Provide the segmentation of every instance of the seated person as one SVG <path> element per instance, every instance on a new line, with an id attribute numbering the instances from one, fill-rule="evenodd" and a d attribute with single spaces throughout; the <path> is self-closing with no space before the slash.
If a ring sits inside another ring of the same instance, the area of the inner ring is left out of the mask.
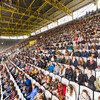
<path id="1" fill-rule="evenodd" d="M 38 69 L 33 67 L 32 66 L 32 71 L 30 72 L 30 76 L 32 76 L 32 77 L 36 75 L 38 73 Z"/>
<path id="2" fill-rule="evenodd" d="M 86 66 L 88 69 L 95 70 L 97 68 L 97 64 L 96 61 L 94 61 L 92 56 L 90 56 L 88 62 L 87 60 Z"/>
<path id="3" fill-rule="evenodd" d="M 55 66 L 52 61 L 49 66 L 49 70 L 47 71 L 52 72 L 53 72 Z"/>
<path id="4" fill-rule="evenodd" d="M 78 63 L 77 58 L 76 60 L 75 56 L 73 56 L 71 61 L 71 65 L 74 65 L 72 66 L 77 67 Z"/>
<path id="5" fill-rule="evenodd" d="M 83 77 L 84 77 L 80 69 L 76 68 L 74 73 L 73 76 L 73 81 L 79 84 L 80 85 L 82 85 L 83 81 Z"/>
<path id="6" fill-rule="evenodd" d="M 74 88 L 70 83 L 67 87 L 66 92 L 65 94 L 66 98 L 65 100 L 78 100 L 76 98 L 76 94 Z"/>
<path id="7" fill-rule="evenodd" d="M 45 97 L 44 96 L 44 94 L 41 89 L 39 89 L 37 94 L 33 100 L 40 100 L 41 96 Z M 43 100 L 45 100 L 44 98 Z"/>
<path id="8" fill-rule="evenodd" d="M 85 49 L 84 47 L 81 53 L 81 57 L 85 57 L 88 58 L 88 53 Z"/>
<path id="9" fill-rule="evenodd" d="M 81 57 L 80 57 L 78 62 L 78 66 L 76 66 L 80 69 L 85 69 L 85 62 L 83 58 Z"/>
<path id="10" fill-rule="evenodd" d="M 61 57 L 60 63 L 66 64 L 65 63 L 65 58 L 63 54 Z"/>
<path id="11" fill-rule="evenodd" d="M 51 61 L 56 62 L 56 56 L 54 55 L 52 55 Z"/>
<path id="12" fill-rule="evenodd" d="M 58 63 L 62 62 L 61 61 L 60 55 L 57 55 L 57 57 L 56 62 Z"/>
<path id="13" fill-rule="evenodd" d="M 66 87 L 66 86 L 59 82 L 58 83 L 57 94 L 56 95 L 59 99 L 60 100 L 65 100 Z"/>
<path id="14" fill-rule="evenodd" d="M 94 83 L 96 80 L 96 79 L 92 74 L 92 70 L 88 70 L 87 72 L 88 73 L 84 75 L 83 85 L 84 85 L 90 88 L 91 89 L 95 90 L 95 86 Z"/>
<path id="15" fill-rule="evenodd" d="M 65 69 L 64 65 L 62 65 L 59 72 L 59 76 L 61 77 L 65 77 Z"/>
<path id="16" fill-rule="evenodd" d="M 41 83 L 42 78 L 42 74 L 43 74 L 41 70 L 39 70 L 37 74 L 36 73 L 34 77 L 33 77 L 37 82 Z"/>
<path id="17" fill-rule="evenodd" d="M 30 84 L 29 86 L 26 84 L 24 84 L 24 87 L 22 92 L 24 95 L 29 94 L 32 90 L 32 86 Z"/>
<path id="18" fill-rule="evenodd" d="M 32 90 L 30 94 L 29 95 L 25 95 L 26 97 L 26 99 L 33 100 L 37 94 L 38 90 L 38 88 L 34 85 L 36 84 L 32 84 Z"/>
<path id="19" fill-rule="evenodd" d="M 73 71 L 70 65 L 67 65 L 67 67 L 65 73 L 65 78 L 66 78 L 71 81 L 72 80 L 73 72 Z"/>
<path id="20" fill-rule="evenodd" d="M 53 77 L 51 83 L 50 84 L 49 91 L 54 94 L 57 92 L 58 81 L 57 80 L 55 77 Z"/>
<path id="21" fill-rule="evenodd" d="M 51 82 L 51 78 L 48 74 L 46 77 L 45 83 L 43 85 L 46 89 L 50 89 L 49 88 Z"/>
<path id="22" fill-rule="evenodd" d="M 73 50 L 73 45 L 71 43 L 68 47 L 68 50 Z"/>
<path id="23" fill-rule="evenodd" d="M 56 50 L 56 55 L 61 55 L 61 52 L 58 50 Z"/>
<path id="24" fill-rule="evenodd" d="M 82 90 L 82 93 L 79 95 L 78 100 L 91 100 L 89 96 L 87 91 L 86 90 Z"/>
<path id="25" fill-rule="evenodd" d="M 100 96 L 99 95 L 98 100 L 100 100 Z"/>
<path id="26" fill-rule="evenodd" d="M 33 73 L 35 68 L 33 67 L 31 67 L 28 73 L 27 71 L 28 76 L 29 75 L 31 75 L 32 71 Z"/>
<path id="27" fill-rule="evenodd" d="M 26 77 L 25 76 L 24 83 L 22 84 L 31 85 L 31 80 L 30 80 Z"/>
<path id="28" fill-rule="evenodd" d="M 79 47 L 77 43 L 75 43 L 74 46 L 74 50 L 78 49 L 78 47 Z"/>
<path id="29" fill-rule="evenodd" d="M 98 56 L 98 53 L 93 47 L 89 53 L 89 56 L 91 56 L 95 58 L 99 57 Z"/>
<path id="30" fill-rule="evenodd" d="M 80 51 L 78 50 L 80 49 L 76 49 L 76 51 L 75 51 L 73 56 L 75 56 L 80 57 L 81 55 Z"/>
<path id="31" fill-rule="evenodd" d="M 100 77 L 99 75 L 96 79 L 96 91 L 99 91 L 100 93 Z"/>
<path id="32" fill-rule="evenodd" d="M 46 77 L 43 73 L 42 76 L 41 81 L 41 85 L 45 83 L 46 79 Z"/>
<path id="33" fill-rule="evenodd" d="M 67 49 L 64 56 L 69 56 L 70 55 L 68 50 Z"/>
<path id="34" fill-rule="evenodd" d="M 42 68 L 45 69 L 47 65 L 47 63 L 44 59 L 43 61 Z"/>
<path id="35" fill-rule="evenodd" d="M 11 91 L 12 93 L 9 98 L 10 100 L 14 100 L 15 96 L 16 96 L 17 92 L 14 87 Z"/>
<path id="36" fill-rule="evenodd" d="M 53 72 L 55 75 L 59 75 L 60 67 L 59 63 L 58 65 L 57 63 L 56 66 L 54 68 Z"/>
<path id="37" fill-rule="evenodd" d="M 71 64 L 71 60 L 69 56 L 66 56 L 65 60 L 65 64 L 70 65 Z"/>

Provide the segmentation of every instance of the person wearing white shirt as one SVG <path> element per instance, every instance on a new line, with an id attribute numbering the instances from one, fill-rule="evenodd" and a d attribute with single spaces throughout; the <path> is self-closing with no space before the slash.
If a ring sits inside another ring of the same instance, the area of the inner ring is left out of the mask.
<path id="1" fill-rule="evenodd" d="M 74 89 L 72 85 L 70 83 L 67 87 L 65 97 L 66 95 L 65 100 L 77 100 L 77 97 Z"/>

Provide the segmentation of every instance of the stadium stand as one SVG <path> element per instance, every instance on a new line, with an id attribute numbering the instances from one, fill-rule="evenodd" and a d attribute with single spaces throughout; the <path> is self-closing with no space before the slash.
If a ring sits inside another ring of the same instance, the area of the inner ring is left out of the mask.
<path id="1" fill-rule="evenodd" d="M 4 39 L 0 39 L 0 49 L 1 51 L 9 48 L 12 46 L 13 46 L 23 41 L 24 40 L 16 40 Z"/>
<path id="2" fill-rule="evenodd" d="M 0 96 L 4 99 L 0 99 L 2 100 L 100 100 L 100 13 L 98 9 L 97 11 L 93 12 L 91 12 L 83 17 L 78 19 L 76 19 L 65 24 L 45 32 L 29 38 L 19 43 L 18 43 L 16 47 L 15 45 L 2 53 L 1 54 L 0 78 L 1 94 Z M 29 45 L 30 42 L 34 44 Z M 10 55 L 5 55 L 9 53 L 10 51 Z M 16 50 L 19 49 L 18 51 Z"/>

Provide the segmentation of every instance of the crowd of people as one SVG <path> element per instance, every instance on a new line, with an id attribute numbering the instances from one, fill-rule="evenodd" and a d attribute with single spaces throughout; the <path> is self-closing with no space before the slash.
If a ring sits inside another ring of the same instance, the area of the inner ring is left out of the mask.
<path id="1" fill-rule="evenodd" d="M 11 78 L 8 72 L 7 71 L 6 67 L 4 65 L 3 68 L 1 72 L 1 81 L 2 85 L 1 83 L 2 87 L 2 92 L 1 96 L 3 93 L 3 98 L 1 99 L 6 100 L 20 100 L 19 97 L 19 96 L 16 90 L 16 86 L 15 88 L 13 81 L 9 78 Z"/>
<path id="2" fill-rule="evenodd" d="M 97 78 L 95 74 L 97 70 L 99 72 L 100 64 L 100 19 L 100 14 L 91 17 L 85 18 L 81 20 L 75 20 L 64 25 L 44 33 L 42 35 L 38 35 L 34 37 L 37 41 L 36 43 L 32 45 L 25 48 L 13 57 L 10 57 L 10 60 L 6 61 L 6 64 L 11 73 L 24 96 L 27 100 L 51 100 L 51 98 L 46 98 L 44 91 L 37 86 L 36 84 L 32 83 L 30 79 L 29 80 L 22 71 L 25 71 L 24 72 L 35 80 L 53 95 L 54 95 L 60 100 L 91 100 L 91 98 L 87 90 L 83 89 L 81 94 L 80 95 L 76 95 L 75 87 L 71 84 L 66 85 L 61 82 L 61 80 L 60 80 L 55 77 L 51 77 L 49 74 L 47 75 L 42 71 L 37 68 L 39 68 L 43 69 L 48 72 L 60 76 L 61 79 L 64 78 L 68 80 L 68 81 L 72 81 L 80 85 L 85 86 L 94 91 L 100 92 L 100 74 Z M 9 85 L 10 86 L 10 92 L 12 91 L 12 82 L 11 87 L 9 84 L 9 76 L 5 69 L 2 72 L 2 78 L 4 81 L 3 89 L 6 91 L 6 97 L 10 98 L 10 100 L 14 100 L 15 99 L 11 99 L 11 96 L 9 96 L 10 93 L 7 96 L 7 90 L 5 90 L 5 84 Z M 14 96 L 14 97 L 18 96 L 16 92 Z M 18 68 L 20 68 L 22 70 L 21 72 Z M 19 67 L 17 68 L 16 69 L 15 65 Z M 14 90 L 13 91 L 17 91 L 15 89 L 13 86 Z M 7 78 L 7 83 L 5 79 L 5 78 Z M 98 100 L 100 100 L 100 97 L 98 97 Z M 14 64 L 11 63 L 12 60 Z M 29 41 L 25 43 L 27 43 L 30 41 L 28 40 Z"/>

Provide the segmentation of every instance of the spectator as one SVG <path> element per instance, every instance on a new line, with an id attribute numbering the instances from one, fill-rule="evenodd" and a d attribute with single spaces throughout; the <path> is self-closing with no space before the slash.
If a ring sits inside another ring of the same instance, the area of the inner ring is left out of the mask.
<path id="1" fill-rule="evenodd" d="M 74 73 L 73 76 L 73 81 L 79 84 L 80 85 L 82 85 L 83 81 L 83 75 L 80 69 L 76 68 Z"/>
<path id="2" fill-rule="evenodd" d="M 74 51 L 74 56 L 80 57 L 81 55 L 81 54 L 77 48 L 75 52 Z"/>
<path id="3" fill-rule="evenodd" d="M 26 99 L 28 99 L 33 100 L 37 94 L 38 90 L 38 88 L 34 85 L 36 84 L 32 84 L 32 91 L 29 96 L 28 94 L 26 97 Z"/>
<path id="4" fill-rule="evenodd" d="M 86 66 L 88 69 L 95 70 L 97 67 L 97 63 L 92 59 L 94 58 L 90 56 L 88 62 L 87 60 Z"/>
<path id="5" fill-rule="evenodd" d="M 54 68 L 53 72 L 55 75 L 59 75 L 60 68 L 60 64 L 59 66 L 58 62 Z"/>
<path id="6" fill-rule="evenodd" d="M 73 47 L 71 43 L 68 47 L 68 50 L 73 50 Z"/>
<path id="7" fill-rule="evenodd" d="M 52 72 L 53 72 L 55 66 L 52 61 L 49 66 L 49 70 L 47 71 Z"/>
<path id="8" fill-rule="evenodd" d="M 76 66 L 80 69 L 85 69 L 85 62 L 82 57 L 80 57 L 78 62 L 78 66 Z"/>
<path id="9" fill-rule="evenodd" d="M 73 56 L 71 61 L 71 65 L 74 65 L 72 66 L 77 67 L 78 63 L 77 58 L 76 60 L 75 56 Z"/>
<path id="10" fill-rule="evenodd" d="M 69 56 L 66 56 L 65 63 L 65 64 L 70 65 L 71 64 L 71 60 Z"/>
<path id="11" fill-rule="evenodd" d="M 70 65 L 67 65 L 67 67 L 65 73 L 65 78 L 66 78 L 71 81 L 72 80 L 73 72 L 73 71 Z"/>
<path id="12" fill-rule="evenodd" d="M 64 77 L 65 77 L 65 68 L 63 64 L 60 69 L 59 76 Z"/>
<path id="13" fill-rule="evenodd" d="M 60 55 L 57 55 L 57 58 L 56 62 L 58 63 L 62 62 L 61 61 Z"/>
<path id="14" fill-rule="evenodd" d="M 100 96 L 99 95 L 98 100 L 100 100 Z"/>
<path id="15" fill-rule="evenodd" d="M 59 99 L 60 100 L 64 100 L 65 98 L 66 86 L 59 82 L 58 85 L 57 92 L 57 96 Z"/>
<path id="16" fill-rule="evenodd" d="M 61 59 L 60 63 L 66 64 L 65 63 L 65 58 L 63 54 L 61 57 Z"/>
<path id="17" fill-rule="evenodd" d="M 89 56 L 91 56 L 95 58 L 99 57 L 98 56 L 97 50 L 96 52 L 94 48 L 93 47 L 89 53 Z"/>
<path id="18" fill-rule="evenodd" d="M 37 94 L 33 100 L 40 100 L 41 96 L 45 97 L 44 96 L 44 94 L 41 89 L 39 89 Z M 44 99 L 43 98 L 43 100 L 44 100 Z"/>
<path id="19" fill-rule="evenodd" d="M 78 100 L 91 100 L 86 90 L 83 90 L 81 94 L 79 96 Z"/>
<path id="20" fill-rule="evenodd" d="M 64 56 L 69 56 L 69 51 L 67 49 Z"/>
<path id="21" fill-rule="evenodd" d="M 14 100 L 15 97 L 17 93 L 14 87 L 12 90 L 12 93 L 10 97 L 10 100 Z"/>
<path id="22" fill-rule="evenodd" d="M 84 83 L 83 84 L 88 87 L 94 90 L 95 90 L 95 86 L 94 83 L 96 80 L 96 79 L 92 74 L 92 70 L 88 70 L 87 72 L 88 73 L 84 75 L 84 82 L 83 80 Z"/>
<path id="23" fill-rule="evenodd" d="M 74 50 L 78 49 L 79 46 L 78 46 L 76 42 L 74 45 Z"/>
<path id="24" fill-rule="evenodd" d="M 57 80 L 55 77 L 53 77 L 51 82 L 50 85 L 49 91 L 54 94 L 57 92 L 58 81 Z"/>
<path id="25" fill-rule="evenodd" d="M 31 80 L 29 80 L 26 76 L 25 78 L 25 82 L 22 84 L 31 85 Z"/>
<path id="26" fill-rule="evenodd" d="M 66 95 L 66 100 L 78 100 L 76 98 L 76 94 L 72 85 L 70 83 L 67 87 L 65 97 Z"/>
<path id="27" fill-rule="evenodd" d="M 84 47 L 81 53 L 81 57 L 85 57 L 88 58 L 88 53 L 85 49 Z"/>
<path id="28" fill-rule="evenodd" d="M 96 91 L 99 91 L 100 93 L 100 76 L 96 78 Z"/>

